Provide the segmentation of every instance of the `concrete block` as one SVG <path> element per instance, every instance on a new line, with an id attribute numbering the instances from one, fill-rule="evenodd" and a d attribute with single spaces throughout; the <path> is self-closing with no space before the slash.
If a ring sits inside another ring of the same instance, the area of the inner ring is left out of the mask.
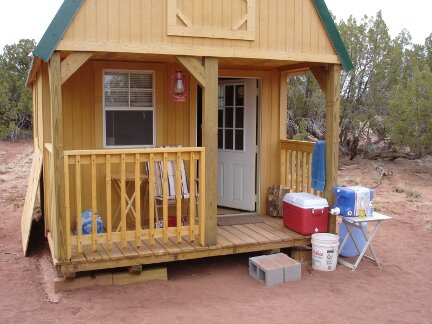
<path id="1" fill-rule="evenodd" d="M 278 253 L 271 256 L 273 260 L 280 264 L 282 267 L 283 265 L 284 273 L 284 282 L 294 281 L 297 280 L 301 279 L 301 264 L 295 260 L 282 253 Z"/>
<path id="2" fill-rule="evenodd" d="M 269 286 L 290 281 L 301 279 L 301 264 L 282 253 L 279 253 L 271 255 L 266 255 L 249 258 L 249 272 L 251 276 Z"/>
<path id="3" fill-rule="evenodd" d="M 249 272 L 251 276 L 269 286 L 276 284 L 284 283 L 284 269 L 281 265 L 267 257 L 270 257 L 265 255 L 263 256 L 253 257 L 249 259 Z"/>

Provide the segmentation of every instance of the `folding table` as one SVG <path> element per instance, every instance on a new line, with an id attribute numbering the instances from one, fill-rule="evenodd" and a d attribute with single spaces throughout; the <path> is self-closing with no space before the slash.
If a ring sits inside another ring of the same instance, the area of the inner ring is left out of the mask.
<path id="1" fill-rule="evenodd" d="M 355 263 L 351 263 L 345 260 L 338 256 L 338 262 L 354 271 L 356 270 L 360 262 L 364 257 L 376 263 L 380 269 L 380 264 L 371 244 L 373 239 L 379 230 L 381 226 L 384 221 L 392 219 L 393 218 L 376 212 L 374 212 L 371 217 L 342 217 L 342 221 L 345 225 L 347 229 L 347 234 L 344 239 L 340 245 L 338 253 L 339 256 L 347 241 L 350 236 L 351 238 L 359 254 L 359 255 Z M 366 240 L 366 242 L 362 250 L 360 250 L 359 246 L 354 237 L 352 233 L 354 228 L 360 229 L 364 236 Z M 365 229 L 363 229 L 363 223 L 370 223 L 372 222 L 376 222 L 375 228 L 373 230 L 370 235 L 367 234 Z M 365 254 L 368 249 L 371 251 L 371 257 Z"/>

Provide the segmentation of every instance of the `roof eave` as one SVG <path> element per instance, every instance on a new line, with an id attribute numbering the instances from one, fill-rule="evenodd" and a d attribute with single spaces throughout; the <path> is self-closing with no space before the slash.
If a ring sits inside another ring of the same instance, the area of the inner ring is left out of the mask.
<path id="1" fill-rule="evenodd" d="M 34 50 L 33 54 L 38 57 L 47 62 L 56 48 L 73 19 L 81 6 L 85 0 L 64 0 L 63 4 L 62 4 L 49 26 L 42 38 Z"/>
<path id="2" fill-rule="evenodd" d="M 353 68 L 353 64 L 345 46 L 338 30 L 327 6 L 324 0 L 313 0 L 313 2 L 323 23 L 329 37 L 345 71 L 348 72 Z"/>

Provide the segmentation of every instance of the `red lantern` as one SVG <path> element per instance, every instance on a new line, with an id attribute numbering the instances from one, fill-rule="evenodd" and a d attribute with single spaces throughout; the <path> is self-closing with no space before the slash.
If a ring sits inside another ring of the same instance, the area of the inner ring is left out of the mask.
<path id="1" fill-rule="evenodd" d="M 175 102 L 184 102 L 187 100 L 188 92 L 186 81 L 184 77 L 183 71 L 179 70 L 177 70 L 172 74 L 171 81 L 171 92 L 172 100 Z"/>

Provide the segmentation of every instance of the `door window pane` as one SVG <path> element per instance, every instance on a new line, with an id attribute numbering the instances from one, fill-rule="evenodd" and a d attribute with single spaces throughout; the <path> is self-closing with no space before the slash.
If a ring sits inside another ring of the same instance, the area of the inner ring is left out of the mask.
<path id="1" fill-rule="evenodd" d="M 225 127 L 228 128 L 232 128 L 233 126 L 233 115 L 234 111 L 233 108 L 225 108 Z"/>
<path id="2" fill-rule="evenodd" d="M 230 85 L 226 85 L 228 86 L 225 86 L 225 106 L 233 106 L 234 100 L 233 101 L 234 93 L 234 86 Z"/>
<path id="3" fill-rule="evenodd" d="M 222 128 L 223 126 L 223 109 L 219 109 L 218 112 L 218 127 Z"/>
<path id="4" fill-rule="evenodd" d="M 244 85 L 237 85 L 236 88 L 236 106 L 243 106 L 244 104 Z"/>
<path id="5" fill-rule="evenodd" d="M 225 131 L 225 149 L 232 150 L 233 148 L 233 130 L 228 129 L 226 130 Z"/>
<path id="6" fill-rule="evenodd" d="M 218 129 L 218 149 L 223 149 L 223 129 Z"/>
<path id="7" fill-rule="evenodd" d="M 237 106 L 236 110 L 236 114 L 235 119 L 236 119 L 235 126 L 237 128 L 243 128 L 244 126 L 244 108 L 238 108 Z"/>
<path id="8" fill-rule="evenodd" d="M 242 130 L 236 130 L 235 133 L 235 150 L 243 150 L 244 148 L 244 135 L 243 137 L 244 131 Z"/>

